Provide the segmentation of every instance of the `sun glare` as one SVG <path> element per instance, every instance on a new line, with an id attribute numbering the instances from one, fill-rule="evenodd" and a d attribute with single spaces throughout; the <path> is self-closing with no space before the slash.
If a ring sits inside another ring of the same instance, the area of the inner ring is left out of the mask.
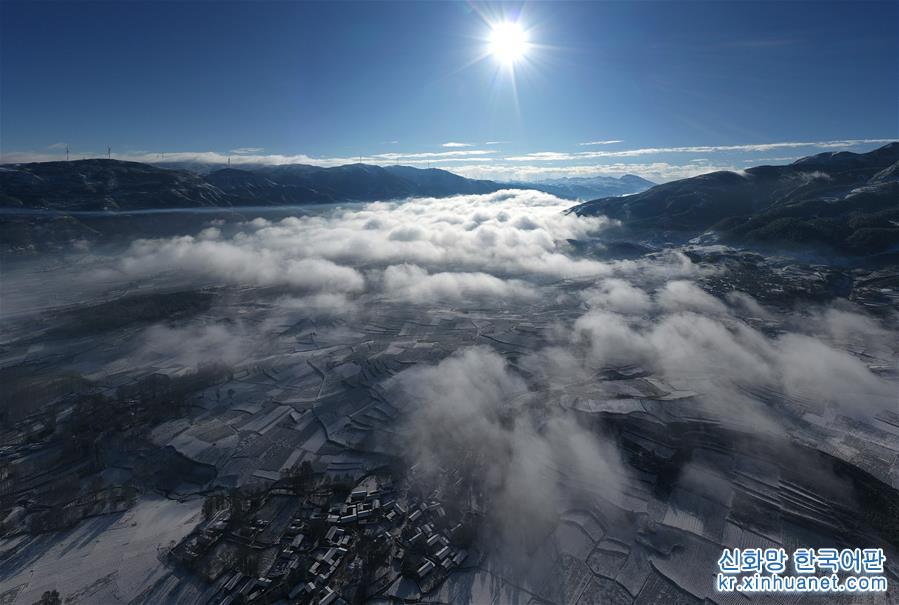
<path id="1" fill-rule="evenodd" d="M 518 23 L 512 22 L 504 22 L 493 26 L 489 41 L 490 43 L 489 50 L 491 54 L 504 64 L 511 65 L 523 57 L 528 47 L 526 32 L 521 27 Z"/>

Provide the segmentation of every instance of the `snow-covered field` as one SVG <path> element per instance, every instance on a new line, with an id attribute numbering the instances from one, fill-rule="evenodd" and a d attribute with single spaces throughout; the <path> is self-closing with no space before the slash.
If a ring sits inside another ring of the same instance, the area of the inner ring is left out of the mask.
<path id="1" fill-rule="evenodd" d="M 3 562 L 0 566 L 0 602 L 11 605 L 29 605 L 37 601 L 45 591 L 56 589 L 65 603 L 105 604 L 128 603 L 169 573 L 169 569 L 160 563 L 159 558 L 167 548 L 192 530 L 200 519 L 202 502 L 198 499 L 183 503 L 159 497 L 151 497 L 142 500 L 130 510 L 120 515 L 107 515 L 86 520 L 68 532 L 33 537 L 19 537 L 0 541 Z"/>

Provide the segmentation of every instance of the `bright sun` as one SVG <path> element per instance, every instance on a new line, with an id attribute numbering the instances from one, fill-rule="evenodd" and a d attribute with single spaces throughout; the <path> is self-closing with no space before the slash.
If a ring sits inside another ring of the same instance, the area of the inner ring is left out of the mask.
<path id="1" fill-rule="evenodd" d="M 504 64 L 511 65 L 523 57 L 528 47 L 526 32 L 522 29 L 518 23 L 512 22 L 504 22 L 493 26 L 490 38 L 489 52 Z"/>

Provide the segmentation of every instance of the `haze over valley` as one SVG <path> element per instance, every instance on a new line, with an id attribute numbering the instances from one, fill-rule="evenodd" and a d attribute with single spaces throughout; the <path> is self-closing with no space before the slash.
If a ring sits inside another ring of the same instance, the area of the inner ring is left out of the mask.
<path id="1" fill-rule="evenodd" d="M 509 603 L 567 605 L 895 603 L 899 597 L 899 139 L 895 112 L 896 4 L 586 3 L 580 4 L 302 3 L 222 4 L 149 3 L 133 5 L 3 4 L 0 223 L 0 603 L 14 605 Z M 733 549 L 882 549 L 884 589 L 863 593 L 728 591 L 715 588 L 723 551 Z M 48 77 L 66 85 L 72 76 L 43 52 L 68 48 L 70 25 L 95 35 L 102 24 L 123 53 L 108 54 L 88 39 L 76 98 L 58 115 L 43 108 Z M 829 46 L 838 31 L 855 68 L 843 70 Z M 93 88 L 117 92 L 131 109 L 106 106 Z M 206 53 L 242 41 L 221 65 Z M 180 91 L 177 107 L 160 90 Z M 22 32 L 37 36 L 32 54 Z"/>

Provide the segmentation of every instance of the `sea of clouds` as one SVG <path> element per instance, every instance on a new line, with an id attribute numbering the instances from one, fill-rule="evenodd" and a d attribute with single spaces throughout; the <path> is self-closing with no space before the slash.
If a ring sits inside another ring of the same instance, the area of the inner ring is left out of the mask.
<path id="1" fill-rule="evenodd" d="M 847 338 L 863 336 L 868 348 L 889 349 L 896 332 L 848 305 L 789 312 L 766 309 L 746 293 L 734 291 L 725 300 L 711 296 L 695 280 L 717 269 L 697 265 L 676 250 L 635 260 L 604 261 L 578 254 L 569 242 L 601 238 L 610 221 L 602 217 L 581 217 L 563 212 L 571 203 L 542 192 L 509 190 L 491 194 L 417 199 L 349 206 L 318 215 L 290 217 L 274 222 L 261 217 L 241 224 L 227 236 L 221 227 L 209 227 L 195 235 L 135 241 L 108 272 L 127 280 L 164 279 L 282 288 L 279 307 L 315 314 L 340 314 L 357 311 L 359 300 L 408 304 L 533 303 L 543 297 L 566 300 L 582 313 L 569 325 L 560 325 L 551 355 L 569 358 L 551 364 L 590 372 L 607 365 L 645 364 L 678 384 L 713 374 L 724 385 L 764 384 L 829 405 L 876 410 L 890 393 L 886 384 L 843 347 Z M 777 314 L 787 329 L 777 336 L 766 335 L 744 321 L 745 317 L 770 318 Z M 573 279 L 587 285 L 575 296 L 555 290 L 557 282 Z"/>
<path id="2" fill-rule="evenodd" d="M 487 344 L 465 345 L 434 365 L 418 365 L 393 377 L 384 387 L 399 401 L 413 402 L 402 425 L 403 452 L 429 469 L 451 467 L 464 452 L 483 463 L 473 471 L 481 490 L 493 494 L 495 539 L 512 550 L 526 549 L 536 529 L 546 526 L 569 500 L 598 493 L 611 500 L 626 489 L 629 476 L 613 444 L 547 401 L 546 391 L 559 385 L 595 380 L 604 367 L 640 365 L 675 388 L 696 392 L 708 413 L 770 435 L 783 430 L 776 412 L 747 393 L 748 388 L 765 387 L 812 404 L 816 412 L 868 416 L 896 406 L 896 384 L 872 371 L 851 348 L 860 346 L 896 363 L 897 331 L 887 322 L 867 316 L 844 300 L 816 308 L 768 309 L 747 293 L 735 291 L 720 299 L 702 289 L 700 279 L 721 269 L 696 264 L 676 249 L 628 260 L 605 260 L 578 253 L 572 242 L 599 241 L 614 223 L 603 217 L 581 217 L 563 212 L 571 203 L 536 191 L 502 191 L 490 194 L 371 203 L 273 221 L 262 217 L 232 225 L 212 224 L 197 234 L 135 241 L 119 255 L 84 263 L 83 274 L 105 284 L 224 285 L 271 291 L 271 321 L 259 327 L 239 321 L 150 326 L 138 340 L 134 359 L 151 361 L 153 351 L 180 349 L 185 363 L 218 360 L 233 362 L 266 352 L 267 334 L 289 316 L 328 317 L 361 322 L 370 310 L 386 304 L 400 313 L 406 308 L 539 305 L 544 301 L 565 309 L 541 346 L 512 363 Z M 777 322 L 778 330 L 764 332 L 748 319 Z"/>

